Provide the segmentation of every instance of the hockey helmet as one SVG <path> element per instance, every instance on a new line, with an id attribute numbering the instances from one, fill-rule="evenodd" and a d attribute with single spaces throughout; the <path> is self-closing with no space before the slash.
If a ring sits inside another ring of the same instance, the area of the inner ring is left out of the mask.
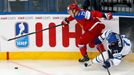
<path id="1" fill-rule="evenodd" d="M 67 9 L 70 10 L 75 11 L 73 10 L 78 11 L 80 10 L 80 9 L 77 4 L 70 4 Z"/>
<path id="2" fill-rule="evenodd" d="M 118 34 L 114 33 L 112 33 L 108 36 L 107 41 L 108 39 L 108 43 L 112 44 L 113 43 L 117 43 L 118 41 L 117 37 L 115 36 Z"/>

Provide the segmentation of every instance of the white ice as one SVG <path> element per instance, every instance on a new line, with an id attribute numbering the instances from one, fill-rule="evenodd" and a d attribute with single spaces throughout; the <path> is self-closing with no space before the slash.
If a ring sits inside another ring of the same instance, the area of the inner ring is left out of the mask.
<path id="1" fill-rule="evenodd" d="M 102 65 L 93 64 L 92 66 L 88 67 L 84 67 L 83 64 L 81 64 L 75 60 L 36 60 L 38 61 L 32 60 L 22 60 L 20 61 L 0 61 L 0 75 L 108 75 L 107 70 L 105 70 L 105 69 L 100 66 Z M 126 62 L 128 61 L 123 61 L 119 66 L 113 67 L 109 69 L 111 74 L 112 75 L 134 75 L 134 63 Z M 18 67 L 18 69 L 15 69 L 15 67 Z"/>

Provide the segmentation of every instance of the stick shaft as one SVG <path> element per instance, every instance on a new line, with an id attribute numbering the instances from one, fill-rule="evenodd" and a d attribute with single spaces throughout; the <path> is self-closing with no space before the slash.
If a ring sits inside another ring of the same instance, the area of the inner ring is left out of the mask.
<path id="1" fill-rule="evenodd" d="M 104 56 L 100 50 L 98 50 L 100 53 L 102 57 L 103 61 L 104 63 L 105 61 L 105 60 Z M 108 75 L 112 75 L 111 74 L 108 68 L 106 68 L 106 69 L 108 73 Z"/>
<path id="2" fill-rule="evenodd" d="M 104 56 L 100 50 L 100 53 L 102 57 L 104 62 L 105 62 Z M 111 74 L 108 68 L 106 68 L 106 69 L 108 73 L 108 75 L 112 75 Z"/>
<path id="3" fill-rule="evenodd" d="M 40 32 L 51 29 L 52 28 L 58 27 L 63 25 L 61 24 L 47 28 L 34 32 L 33 32 L 20 36 L 9 39 L 7 40 L 10 41 L 11 41 L 22 37 L 34 34 Z"/>

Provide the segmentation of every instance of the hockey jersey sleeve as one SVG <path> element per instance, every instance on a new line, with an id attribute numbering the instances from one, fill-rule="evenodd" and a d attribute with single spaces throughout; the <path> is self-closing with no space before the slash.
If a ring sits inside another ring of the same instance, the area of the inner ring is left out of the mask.
<path id="1" fill-rule="evenodd" d="M 112 15 L 112 13 L 111 12 L 105 13 L 103 13 L 99 11 L 93 10 L 95 11 L 91 11 L 92 17 L 97 18 L 104 18 L 110 20 L 113 18 Z"/>
<path id="2" fill-rule="evenodd" d="M 104 15 L 102 12 L 96 11 L 86 11 L 85 14 L 85 19 L 89 20 L 90 19 L 99 18 L 103 18 L 103 14 Z"/>
<path id="3" fill-rule="evenodd" d="M 95 11 L 91 11 L 92 17 L 96 17 L 101 18 L 103 17 L 103 13 L 99 11 L 93 10 Z"/>
<path id="4" fill-rule="evenodd" d="M 67 16 L 67 21 L 71 21 L 74 20 L 74 17 L 70 16 L 68 18 Z"/>
<path id="5" fill-rule="evenodd" d="M 71 16 L 67 17 L 60 23 L 64 26 L 67 26 L 68 25 L 70 21 L 74 20 L 75 19 Z"/>

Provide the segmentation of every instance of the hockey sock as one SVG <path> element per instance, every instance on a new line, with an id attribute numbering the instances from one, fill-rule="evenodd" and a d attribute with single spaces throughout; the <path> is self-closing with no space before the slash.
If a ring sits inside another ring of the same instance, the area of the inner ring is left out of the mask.
<path id="1" fill-rule="evenodd" d="M 100 52 L 106 51 L 105 50 L 105 49 L 103 45 L 104 44 L 99 44 L 98 43 L 97 48 L 99 51 Z"/>
<path id="2" fill-rule="evenodd" d="M 87 48 L 86 47 L 82 47 L 81 49 L 80 47 L 80 51 L 83 57 L 87 55 L 87 51 L 86 50 Z"/>

